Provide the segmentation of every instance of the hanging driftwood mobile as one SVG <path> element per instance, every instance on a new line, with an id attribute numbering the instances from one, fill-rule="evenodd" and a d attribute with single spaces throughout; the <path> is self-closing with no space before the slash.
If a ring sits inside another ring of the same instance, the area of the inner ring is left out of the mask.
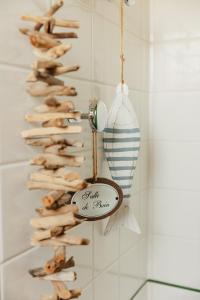
<path id="1" fill-rule="evenodd" d="M 75 281 L 77 276 L 75 272 L 68 271 L 75 263 L 73 257 L 66 257 L 65 251 L 67 246 L 74 245 L 89 245 L 89 240 L 82 237 L 72 236 L 66 232 L 82 222 L 77 218 L 78 208 L 70 202 L 74 193 L 87 187 L 87 183 L 82 179 L 78 173 L 70 170 L 66 167 L 78 167 L 82 165 L 84 161 L 84 156 L 69 155 L 68 149 L 72 147 L 80 148 L 84 146 L 81 141 L 76 141 L 66 138 L 66 134 L 71 134 L 80 133 L 83 128 L 79 125 L 71 125 L 70 120 L 80 120 L 81 116 L 80 112 L 75 111 L 74 103 L 67 98 L 63 100 L 63 95 L 73 97 L 77 95 L 75 87 L 65 85 L 64 81 L 56 77 L 65 73 L 77 71 L 80 67 L 78 65 L 70 66 L 65 66 L 56 60 L 61 57 L 71 49 L 71 45 L 62 43 L 62 40 L 70 38 L 77 38 L 77 34 L 73 32 L 55 32 L 54 29 L 58 27 L 70 28 L 75 29 L 79 28 L 79 23 L 75 21 L 57 19 L 53 16 L 56 12 L 63 4 L 63 0 L 58 0 L 44 16 L 22 16 L 22 20 L 28 21 L 34 23 L 34 28 L 21 28 L 20 31 L 28 37 L 29 41 L 33 47 L 36 56 L 36 60 L 32 65 L 32 70 L 27 79 L 27 91 L 30 96 L 39 97 L 43 100 L 40 105 L 35 107 L 34 112 L 26 115 L 25 119 L 30 123 L 36 124 L 40 126 L 23 131 L 22 136 L 28 145 L 39 147 L 43 149 L 42 153 L 32 158 L 31 164 L 39 166 L 38 170 L 31 174 L 28 183 L 29 190 L 38 189 L 50 191 L 42 199 L 42 207 L 36 209 L 38 216 L 31 220 L 31 225 L 35 231 L 30 242 L 34 246 L 42 246 L 53 247 L 54 251 L 54 256 L 41 267 L 29 271 L 32 276 L 41 279 L 50 281 L 54 288 L 55 293 L 51 296 L 44 296 L 42 300 L 57 300 L 77 298 L 81 295 L 81 290 L 68 290 L 66 283 Z"/>

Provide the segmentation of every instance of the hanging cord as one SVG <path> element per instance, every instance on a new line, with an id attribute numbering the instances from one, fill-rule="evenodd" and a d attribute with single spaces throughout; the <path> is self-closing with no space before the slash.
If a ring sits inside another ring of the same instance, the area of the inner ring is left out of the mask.
<path id="1" fill-rule="evenodd" d="M 125 62 L 124 45 L 124 0 L 120 0 L 120 52 L 121 68 L 121 83 L 124 84 L 124 66 Z"/>
<path id="2" fill-rule="evenodd" d="M 97 179 L 97 171 L 98 167 L 97 156 L 97 134 L 96 130 L 93 129 L 92 132 L 93 148 L 93 178 L 95 182 Z"/>

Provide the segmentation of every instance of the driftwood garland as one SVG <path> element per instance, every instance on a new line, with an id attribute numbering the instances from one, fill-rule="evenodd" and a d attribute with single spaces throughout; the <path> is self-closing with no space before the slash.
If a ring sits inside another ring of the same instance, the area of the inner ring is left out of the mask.
<path id="1" fill-rule="evenodd" d="M 79 28 L 79 22 L 72 20 L 63 20 L 58 18 L 54 18 L 54 14 L 63 6 L 63 0 L 57 0 L 54 4 L 44 16 L 22 16 L 22 20 L 35 23 L 34 28 L 21 28 L 20 32 L 27 37 L 32 47 L 37 59 L 32 65 L 32 70 L 26 81 L 27 86 L 26 89 L 30 96 L 43 98 L 43 103 L 35 107 L 33 113 L 29 113 L 25 116 L 25 120 L 32 124 L 36 123 L 39 127 L 32 128 L 25 130 L 21 133 L 27 144 L 31 146 L 42 147 L 43 152 L 32 159 L 30 163 L 41 168 L 30 175 L 27 185 L 30 190 L 35 189 L 48 190 L 48 193 L 42 197 L 41 201 L 42 207 L 35 209 L 38 216 L 31 219 L 30 223 L 35 231 L 32 236 L 31 241 L 32 246 L 54 247 L 54 256 L 41 267 L 28 271 L 32 276 L 42 280 L 50 281 L 54 288 L 55 293 L 50 296 L 43 296 L 42 300 L 64 300 L 78 298 L 81 294 L 81 289 L 69 290 L 65 282 L 73 282 L 77 279 L 77 274 L 67 269 L 75 266 L 74 257 L 66 258 L 66 247 L 73 245 L 89 245 L 89 240 L 85 238 L 71 235 L 69 230 L 85 221 L 77 219 L 78 208 L 71 203 L 71 198 L 75 192 L 85 188 L 87 184 L 80 176 L 77 172 L 67 169 L 67 167 L 78 167 L 82 165 L 84 161 L 84 157 L 79 155 L 71 155 L 68 151 L 71 147 L 82 148 L 84 143 L 78 140 L 73 140 L 66 138 L 66 134 L 72 134 L 80 133 L 83 128 L 79 125 L 72 125 L 70 121 L 76 122 L 80 122 L 81 118 L 80 112 L 76 111 L 74 104 L 69 98 L 59 99 L 60 96 L 77 96 L 76 88 L 66 85 L 64 81 L 56 77 L 65 73 L 74 72 L 79 70 L 79 65 L 65 66 L 56 60 L 72 49 L 70 43 L 64 44 L 60 41 L 70 38 L 77 38 L 76 32 L 54 32 L 55 27 L 73 28 L 75 29 Z M 40 31 L 43 27 L 44 31 Z"/>

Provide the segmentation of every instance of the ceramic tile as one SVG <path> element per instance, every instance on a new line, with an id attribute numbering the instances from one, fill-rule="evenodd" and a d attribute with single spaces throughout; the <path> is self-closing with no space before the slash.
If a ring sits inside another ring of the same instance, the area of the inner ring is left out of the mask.
<path id="1" fill-rule="evenodd" d="M 90 284 L 87 288 L 83 290 L 83 292 L 81 296 L 81 300 L 91 300 L 95 299 L 93 297 L 93 284 Z"/>
<path id="2" fill-rule="evenodd" d="M 151 167 L 150 180 L 151 186 L 157 187 L 162 188 L 160 187 L 180 189 L 199 190 L 199 182 L 198 178 L 199 170 L 199 163 L 200 159 L 199 154 L 200 153 L 199 149 L 200 145 L 197 143 L 179 143 L 175 142 L 171 143 L 165 142 L 156 142 L 151 145 L 151 150 L 150 161 Z"/>
<path id="3" fill-rule="evenodd" d="M 151 257 L 153 264 L 149 276 L 153 279 L 159 279 L 160 281 L 169 282 L 181 285 L 192 287 L 199 287 L 200 282 L 199 278 L 200 258 L 199 259 L 200 244 L 199 240 L 186 239 L 182 239 L 178 238 L 157 236 L 152 236 L 152 257 Z"/>
<path id="4" fill-rule="evenodd" d="M 2 108 L 0 112 L 0 163 L 6 163 L 16 161 L 24 160 L 32 156 L 35 151 L 30 147 L 26 146 L 23 140 L 20 135 L 21 131 L 29 127 L 29 125 L 24 121 L 24 117 L 27 112 L 31 110 L 34 105 L 36 105 L 37 101 L 32 99 L 26 94 L 25 89 L 25 83 L 26 77 L 28 73 L 14 68 L 1 67 L 1 76 L 0 96 L 3 102 Z"/>
<path id="5" fill-rule="evenodd" d="M 2 281 L 3 289 L 3 295 L 2 300 L 10 299 L 23 300 L 28 300 L 39 299 L 43 295 L 47 295 L 52 293 L 52 288 L 49 282 L 36 279 L 32 278 L 28 272 L 29 269 L 37 267 L 43 266 L 48 256 L 51 259 L 53 251 L 47 248 L 41 248 L 31 252 L 17 258 L 3 265 Z"/>
<path id="6" fill-rule="evenodd" d="M 94 225 L 94 267 L 96 274 L 97 274 L 103 270 L 115 261 L 119 256 L 119 234 L 118 230 L 114 230 L 114 231 L 105 236 L 104 235 L 104 231 L 106 220 L 105 221 L 96 221 Z"/>
<path id="7" fill-rule="evenodd" d="M 0 20 L 0 32 L 1 38 L 0 57 L 0 61 L 6 63 L 24 66 L 29 66 L 34 58 L 31 47 L 28 42 L 27 37 L 18 32 L 18 28 L 22 27 L 26 27 L 32 24 L 31 23 L 22 21 L 20 19 L 21 16 L 25 14 L 30 15 L 43 15 L 47 8 L 47 1 L 35 0 L 37 1 L 31 1 L 21 0 L 20 3 L 9 0 L 9 1 L 1 1 Z"/>
<path id="8" fill-rule="evenodd" d="M 71 235 L 78 236 L 82 236 L 90 240 L 90 244 L 87 246 L 72 246 L 68 249 L 68 253 L 70 256 L 74 256 L 74 257 L 76 264 L 75 268 L 73 268 L 77 273 L 78 274 L 78 278 L 76 282 L 76 286 L 81 286 L 79 287 L 83 288 L 92 280 L 93 272 L 93 249 L 92 228 L 92 224 L 91 222 L 87 222 L 85 223 L 80 225 L 69 231 L 70 236 Z"/>
<path id="9" fill-rule="evenodd" d="M 80 78 L 90 80 L 91 78 L 91 72 L 92 64 L 91 66 L 92 58 L 92 16 L 91 12 L 92 6 L 92 0 L 84 0 L 79 1 L 67 0 L 64 5 L 62 9 L 58 11 L 57 16 L 63 19 L 67 19 L 78 20 L 80 23 L 80 29 L 75 30 L 78 35 L 78 39 L 67 40 L 67 42 L 71 44 L 72 48 L 66 55 L 61 58 L 61 62 L 67 65 L 79 64 L 81 67 L 79 71 L 68 74 L 71 77 Z"/>
<path id="10" fill-rule="evenodd" d="M 148 219 L 149 203 L 149 189 L 145 190 L 140 193 L 140 223 L 142 234 L 142 236 L 146 238 L 147 234 L 148 223 Z"/>
<path id="11" fill-rule="evenodd" d="M 125 255 L 120 258 L 120 299 L 130 299 L 133 295 L 143 283 L 143 279 L 140 278 L 140 253 L 138 245 L 137 245 L 132 249 Z"/>
<path id="12" fill-rule="evenodd" d="M 154 70 L 153 79 L 154 85 L 153 87 L 154 91 L 186 91 L 199 90 L 200 72 L 199 73 L 200 53 L 200 41 L 196 39 L 197 40 L 188 40 L 180 42 L 175 42 L 156 44 L 154 46 L 154 67 L 153 65 Z"/>
<path id="13" fill-rule="evenodd" d="M 117 26 L 100 17 L 99 15 L 94 15 L 94 30 L 95 34 L 94 39 L 94 77 L 95 81 L 103 83 L 115 85 L 119 82 L 120 78 L 119 46 L 119 31 Z M 127 34 L 125 38 L 126 48 L 126 54 L 125 52 L 127 62 L 125 70 L 125 75 L 126 81 L 130 88 L 137 89 L 144 89 L 144 77 L 146 65 L 146 59 L 145 42 L 139 40 L 135 38 L 131 35 Z M 104 47 L 111 41 L 112 39 L 112 47 Z"/>
<path id="14" fill-rule="evenodd" d="M 121 228 L 120 231 L 120 254 L 124 253 L 125 252 L 132 247 L 137 244 L 141 236 L 133 232 L 126 228 Z M 135 217 L 139 224 L 139 226 L 141 221 L 140 216 L 140 193 L 136 193 L 138 194 L 133 194 L 130 201 L 130 206 L 133 212 Z"/>
<path id="15" fill-rule="evenodd" d="M 152 189 L 150 196 L 150 204 L 152 211 L 151 220 L 152 218 L 152 223 L 151 232 L 155 234 L 169 235 L 174 236 L 189 238 L 193 238 L 200 239 L 200 225 L 199 212 L 200 208 L 199 197 L 200 197 L 199 192 L 186 191 L 180 190 L 181 191 L 171 190 L 157 190 Z"/>
<path id="16" fill-rule="evenodd" d="M 149 174 L 149 154 L 148 142 L 141 142 L 140 159 L 140 190 L 143 190 L 148 188 Z"/>
<path id="17" fill-rule="evenodd" d="M 142 16 L 141 20 L 142 24 L 142 36 L 145 40 L 149 41 L 150 39 L 150 15 L 151 17 L 150 10 L 150 1 L 148 0 L 141 0 L 142 6 Z"/>
<path id="18" fill-rule="evenodd" d="M 143 37 L 142 32 L 142 15 L 145 8 L 143 5 L 142 1 L 136 1 L 135 5 L 130 8 L 125 6 L 126 24 L 126 30 L 127 30 L 133 34 L 141 38 Z M 119 25 L 119 4 L 116 0 L 112 1 L 104 0 L 96 0 L 95 3 L 95 10 L 98 14 L 116 24 Z"/>
<path id="19" fill-rule="evenodd" d="M 197 92 L 184 93 L 180 92 L 181 93 L 153 93 L 151 97 L 151 121 L 152 133 L 151 138 L 154 139 L 181 140 L 189 141 L 200 140 L 200 136 L 199 129 L 200 123 L 199 119 L 200 109 L 199 100 L 200 94 Z"/>
<path id="20" fill-rule="evenodd" d="M 116 263 L 108 270 L 100 276 L 94 281 L 94 300 L 106 299 L 113 300 L 119 300 L 119 284 L 118 267 L 119 269 L 118 263 Z"/>
<path id="21" fill-rule="evenodd" d="M 153 27 L 152 29 L 155 42 L 156 41 L 166 40 L 183 39 L 196 38 L 200 36 L 200 24 L 199 19 L 198 12 L 200 8 L 200 4 L 198 1 L 194 0 L 189 1 L 185 0 L 182 1 L 176 0 L 175 1 L 171 0 L 167 1 L 163 0 L 152 0 L 153 12 Z"/>
<path id="22" fill-rule="evenodd" d="M 23 166 L 19 166 L 6 168 L 0 170 L 1 190 L 1 198 L 2 218 L 1 222 L 2 232 L 2 260 L 6 260 L 24 251 L 30 247 L 30 237 L 32 231 L 30 225 L 30 220 L 35 214 L 34 209 L 40 206 L 40 200 L 44 192 L 36 191 L 28 191 L 26 187 L 26 181 L 31 169 L 29 166 Z"/>

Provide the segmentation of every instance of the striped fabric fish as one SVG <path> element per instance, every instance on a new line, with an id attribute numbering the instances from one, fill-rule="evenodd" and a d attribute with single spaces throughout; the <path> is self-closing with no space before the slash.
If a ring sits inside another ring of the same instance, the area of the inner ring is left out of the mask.
<path id="1" fill-rule="evenodd" d="M 129 92 L 128 90 L 128 86 L 124 84 L 119 84 L 116 91 L 116 95 L 109 113 L 106 127 L 104 130 L 104 136 L 103 140 L 104 146 L 104 151 L 110 170 L 112 179 L 122 188 L 123 194 L 123 203 L 119 210 L 109 218 L 105 231 L 106 235 L 113 229 L 123 226 L 139 234 L 140 232 L 140 228 L 131 207 L 131 201 L 135 201 L 131 195 L 132 185 L 139 153 L 140 143 L 140 131 L 137 118 L 132 106 L 128 97 Z"/>

